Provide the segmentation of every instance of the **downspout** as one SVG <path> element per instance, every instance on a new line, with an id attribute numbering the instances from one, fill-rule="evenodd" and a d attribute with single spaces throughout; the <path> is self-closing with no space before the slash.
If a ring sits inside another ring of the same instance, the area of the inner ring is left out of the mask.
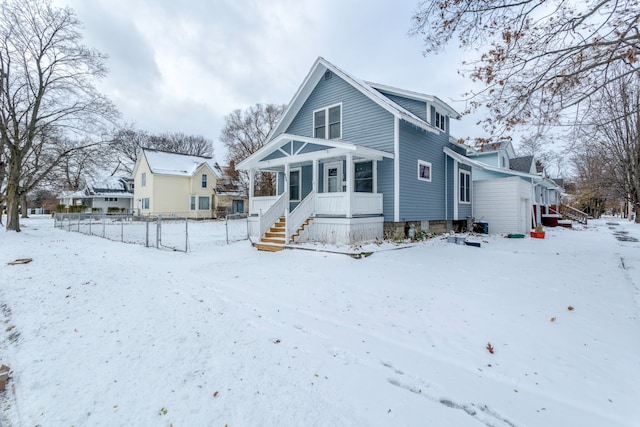
<path id="1" fill-rule="evenodd" d="M 448 157 L 446 153 L 444 154 L 445 160 L 445 198 L 444 202 L 445 206 L 445 220 L 448 220 L 448 166 L 447 168 L 448 162 Z"/>

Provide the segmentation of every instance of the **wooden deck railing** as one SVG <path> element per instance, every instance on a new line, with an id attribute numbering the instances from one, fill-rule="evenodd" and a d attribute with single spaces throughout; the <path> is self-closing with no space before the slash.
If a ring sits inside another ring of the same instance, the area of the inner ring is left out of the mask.
<path id="1" fill-rule="evenodd" d="M 578 222 L 587 225 L 588 214 L 584 212 L 565 204 L 561 204 L 559 208 L 559 213 L 564 217 Z"/>

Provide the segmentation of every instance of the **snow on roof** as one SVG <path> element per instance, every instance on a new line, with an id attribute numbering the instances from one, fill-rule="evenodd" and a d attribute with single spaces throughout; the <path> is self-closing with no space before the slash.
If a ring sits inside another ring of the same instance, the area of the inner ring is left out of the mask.
<path id="1" fill-rule="evenodd" d="M 142 149 L 147 160 L 148 165 L 152 173 L 159 174 L 182 176 L 193 176 L 199 168 L 206 164 L 216 174 L 216 164 L 215 159 L 211 158 L 172 153 L 148 149 Z"/>

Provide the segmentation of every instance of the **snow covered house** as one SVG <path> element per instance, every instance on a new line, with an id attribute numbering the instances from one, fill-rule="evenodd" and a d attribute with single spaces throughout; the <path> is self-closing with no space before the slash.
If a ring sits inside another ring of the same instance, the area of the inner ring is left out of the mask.
<path id="1" fill-rule="evenodd" d="M 216 161 L 211 158 L 172 153 L 149 149 L 142 149 L 133 170 L 135 204 L 134 209 L 136 214 L 153 216 L 164 215 L 172 215 L 191 218 L 215 218 L 214 193 L 219 176 L 216 172 Z"/>
<path id="2" fill-rule="evenodd" d="M 311 241 L 345 244 L 388 237 L 404 236 L 405 231 L 431 230 L 446 231 L 457 226 L 464 227 L 471 214 L 471 167 L 464 163 L 466 150 L 450 138 L 451 121 L 460 115 L 447 104 L 434 96 L 363 81 L 319 57 L 289 103 L 280 121 L 270 134 L 262 148 L 237 165 L 236 169 L 249 171 L 250 178 L 249 197 L 250 235 L 262 241 L 255 245 L 262 249 L 277 250 L 287 243 Z M 255 197 L 254 192 L 255 173 L 264 171 L 278 173 L 277 194 L 269 197 Z"/>
<path id="3" fill-rule="evenodd" d="M 91 212 L 97 212 L 108 213 L 117 210 L 124 213 L 131 213 L 133 206 L 133 180 L 126 177 L 117 177 L 111 176 L 91 181 L 84 189 L 74 192 L 69 192 L 61 194 L 58 201 L 68 207 L 73 206 L 86 206 L 87 210 Z"/>
<path id="4" fill-rule="evenodd" d="M 503 141 L 476 148 L 469 148 L 467 155 L 473 162 L 473 178 L 474 206 L 473 215 L 476 221 L 488 223 L 490 233 L 511 233 L 526 234 L 538 224 L 543 224 L 543 220 L 557 216 L 562 188 L 545 174 L 544 169 L 538 170 L 534 156 L 517 157 L 511 141 Z"/>

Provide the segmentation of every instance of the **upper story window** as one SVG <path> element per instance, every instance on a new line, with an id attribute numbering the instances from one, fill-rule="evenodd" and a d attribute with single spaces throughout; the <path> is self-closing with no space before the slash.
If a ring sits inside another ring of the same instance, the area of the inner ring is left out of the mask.
<path id="1" fill-rule="evenodd" d="M 202 188 L 207 188 L 207 174 L 202 174 L 201 185 Z"/>
<path id="2" fill-rule="evenodd" d="M 329 107 L 323 109 L 314 111 L 313 120 L 314 136 L 315 138 L 330 139 L 337 139 L 341 138 L 341 105 L 337 105 Z"/>
<path id="3" fill-rule="evenodd" d="M 146 185 L 146 172 L 142 172 L 141 175 L 141 187 L 147 186 Z"/>
<path id="4" fill-rule="evenodd" d="M 444 131 L 446 131 L 446 117 L 438 112 L 436 110 L 435 115 L 435 126 L 440 129 Z"/>

